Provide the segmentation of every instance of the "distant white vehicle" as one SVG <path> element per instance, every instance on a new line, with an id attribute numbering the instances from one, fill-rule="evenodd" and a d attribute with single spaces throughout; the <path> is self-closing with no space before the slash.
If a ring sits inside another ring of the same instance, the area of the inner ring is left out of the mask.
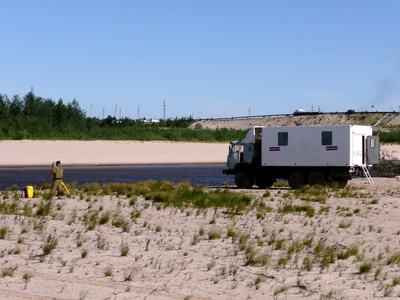
<path id="1" fill-rule="evenodd" d="M 304 109 L 298 109 L 292 114 L 295 115 L 306 113 L 306 110 Z"/>
<path id="2" fill-rule="evenodd" d="M 142 122 L 145 123 L 160 123 L 160 120 L 155 119 L 151 119 L 147 120 L 148 119 L 143 119 Z"/>

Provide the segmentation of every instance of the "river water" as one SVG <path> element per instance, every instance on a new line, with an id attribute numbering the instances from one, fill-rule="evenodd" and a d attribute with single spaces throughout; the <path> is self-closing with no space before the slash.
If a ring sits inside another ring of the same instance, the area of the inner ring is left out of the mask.
<path id="1" fill-rule="evenodd" d="M 192 185 L 218 186 L 225 182 L 230 185 L 234 184 L 234 180 L 233 176 L 222 175 L 222 171 L 225 167 L 224 163 L 207 165 L 153 165 L 129 166 L 73 167 L 64 167 L 64 175 L 63 180 L 65 184 L 73 181 L 77 181 L 78 185 L 86 183 L 97 182 L 101 184 L 112 182 L 129 182 L 146 181 L 152 179 L 159 181 L 168 180 L 178 183 L 188 179 Z M 17 184 L 20 190 L 25 186 L 30 185 L 40 186 L 45 180 L 51 171 L 50 168 L 6 168 L 0 169 L 0 191 Z M 51 176 L 48 181 L 51 182 Z"/>

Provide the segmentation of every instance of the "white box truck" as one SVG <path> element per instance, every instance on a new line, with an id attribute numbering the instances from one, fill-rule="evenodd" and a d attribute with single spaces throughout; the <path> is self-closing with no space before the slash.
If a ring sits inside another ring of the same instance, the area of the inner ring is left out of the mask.
<path id="1" fill-rule="evenodd" d="M 240 188 L 250 188 L 255 184 L 261 188 L 269 187 L 278 179 L 287 179 L 291 188 L 298 188 L 306 184 L 313 185 L 336 181 L 344 185 L 355 175 L 369 175 L 368 168 L 375 164 L 379 164 L 379 137 L 372 135 L 372 127 L 356 125 L 343 125 L 341 126 L 308 126 L 286 127 L 271 127 L 255 126 L 250 129 L 244 139 L 230 143 L 229 152 L 226 165 L 227 169 L 223 170 L 224 174 L 235 175 L 235 183 Z"/>

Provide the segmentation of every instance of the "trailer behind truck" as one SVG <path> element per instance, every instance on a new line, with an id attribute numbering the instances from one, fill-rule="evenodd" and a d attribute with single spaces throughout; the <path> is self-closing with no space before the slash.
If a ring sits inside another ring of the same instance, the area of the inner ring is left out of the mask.
<path id="1" fill-rule="evenodd" d="M 287 179 L 291 188 L 298 188 L 307 184 L 312 186 L 319 184 L 323 185 L 329 182 L 338 182 L 344 185 L 355 175 L 365 175 L 372 183 L 368 168 L 375 164 L 379 164 L 379 136 L 372 136 L 372 127 L 356 125 L 344 125 L 340 126 L 308 126 L 286 127 L 272 127 L 254 126 L 248 132 L 245 138 L 239 141 L 231 142 L 225 170 L 222 172 L 228 175 L 235 175 L 235 183 L 240 188 L 250 188 L 255 184 L 261 188 L 269 187 L 278 179 Z"/>

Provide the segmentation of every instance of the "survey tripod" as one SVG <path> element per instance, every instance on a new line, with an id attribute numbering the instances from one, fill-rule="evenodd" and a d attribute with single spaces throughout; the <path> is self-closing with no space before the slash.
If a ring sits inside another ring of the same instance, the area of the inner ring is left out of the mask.
<path id="1" fill-rule="evenodd" d="M 43 184 L 41 186 L 37 193 L 35 194 L 34 198 L 38 197 L 39 194 L 42 189 L 46 183 L 53 172 L 54 171 L 50 171 L 50 172 Z M 61 182 L 63 186 L 71 198 L 71 195 L 69 191 L 63 181 L 61 179 Z M 54 196 L 53 194 L 52 196 Z"/>

